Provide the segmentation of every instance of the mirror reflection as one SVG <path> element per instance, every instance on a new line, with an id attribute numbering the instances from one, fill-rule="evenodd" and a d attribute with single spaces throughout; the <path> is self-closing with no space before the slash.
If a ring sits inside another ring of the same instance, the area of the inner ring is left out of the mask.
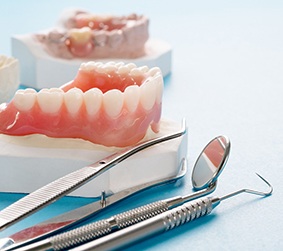
<path id="1" fill-rule="evenodd" d="M 208 144 L 201 153 L 196 162 L 193 171 L 192 175 L 192 179 L 193 185 L 195 189 L 201 189 L 207 187 L 211 184 L 216 181 L 217 178 L 224 166 L 229 155 L 230 147 L 230 143 L 227 137 L 223 136 L 219 136 L 212 140 Z"/>

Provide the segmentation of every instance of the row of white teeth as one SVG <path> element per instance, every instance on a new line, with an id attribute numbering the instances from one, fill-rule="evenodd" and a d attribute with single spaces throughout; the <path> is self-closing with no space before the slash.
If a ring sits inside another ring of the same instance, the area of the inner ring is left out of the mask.
<path id="1" fill-rule="evenodd" d="M 100 62 L 89 61 L 91 62 L 83 63 L 81 64 L 80 69 L 86 71 L 95 71 L 99 73 L 108 73 L 115 72 L 120 75 L 125 74 L 127 74 L 132 77 L 144 75 L 153 77 L 157 76 L 162 75 L 160 68 L 156 67 L 150 68 L 147 66 L 137 67 L 134 63 L 130 63 L 126 64 L 122 62 L 117 62 L 119 63 L 113 62 L 108 62 L 104 64 Z"/>
<path id="2" fill-rule="evenodd" d="M 127 108 L 129 112 L 134 112 L 140 103 L 142 105 L 143 109 L 148 110 L 152 109 L 155 103 L 160 104 L 162 100 L 163 86 L 163 79 L 161 75 L 157 75 L 157 76 L 150 78 L 140 86 L 134 85 L 127 87 L 124 92 L 114 89 L 104 93 L 96 87 L 84 92 L 77 88 L 73 88 L 66 92 L 65 92 L 58 88 L 43 89 L 38 92 L 30 88 L 23 90 L 18 90 L 14 97 L 13 102 L 17 109 L 21 111 L 28 111 L 32 109 L 37 101 L 42 112 L 49 114 L 55 114 L 59 112 L 63 104 L 64 103 L 68 111 L 68 113 L 74 116 L 79 112 L 84 103 L 87 112 L 89 116 L 94 116 L 103 107 L 108 116 L 114 118 L 120 115 L 123 106 Z"/>

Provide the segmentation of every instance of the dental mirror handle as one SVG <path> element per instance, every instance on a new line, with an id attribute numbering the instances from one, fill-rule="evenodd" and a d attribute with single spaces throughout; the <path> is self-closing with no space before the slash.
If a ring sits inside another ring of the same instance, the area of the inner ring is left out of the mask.
<path id="1" fill-rule="evenodd" d="M 264 192 L 248 189 L 242 189 L 224 196 L 222 197 L 207 197 L 198 199 L 192 202 L 188 202 L 180 206 L 163 213 L 141 222 L 90 242 L 69 250 L 72 251 L 86 251 L 93 250 L 97 251 L 102 250 L 114 250 L 151 236 L 157 234 L 167 231 L 201 217 L 207 215 L 224 200 L 242 193 L 248 193 L 263 196 L 268 196 L 272 194 L 273 188 L 264 178 L 257 174 L 269 187 L 269 192 Z"/>

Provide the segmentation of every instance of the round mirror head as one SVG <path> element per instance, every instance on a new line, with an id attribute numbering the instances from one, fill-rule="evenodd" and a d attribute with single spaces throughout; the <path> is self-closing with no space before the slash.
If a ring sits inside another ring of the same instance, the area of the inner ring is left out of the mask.
<path id="1" fill-rule="evenodd" d="M 230 142 L 228 138 L 224 136 L 219 136 L 210 141 L 203 150 L 199 156 L 194 166 L 192 173 L 192 182 L 194 189 L 198 189 L 197 190 L 209 187 L 212 184 L 216 181 L 219 175 L 223 169 L 225 165 L 229 155 L 230 149 Z"/>

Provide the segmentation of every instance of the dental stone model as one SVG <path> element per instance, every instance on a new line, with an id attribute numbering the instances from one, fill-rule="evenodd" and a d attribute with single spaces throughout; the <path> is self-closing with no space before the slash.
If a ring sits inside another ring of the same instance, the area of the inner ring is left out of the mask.
<path id="1" fill-rule="evenodd" d="M 14 94 L 17 89 L 18 89 L 20 81 L 19 80 L 19 67 L 18 60 L 14 58 L 10 57 L 7 57 L 3 55 L 0 55 L 0 103 L 8 101 Z"/>
<path id="2" fill-rule="evenodd" d="M 30 33 L 13 35 L 11 40 L 13 57 L 18 58 L 21 68 L 20 77 L 22 86 L 31 87 L 37 89 L 59 87 L 63 84 L 68 82 L 74 78 L 80 65 L 87 61 L 93 60 L 105 63 L 111 61 L 129 63 L 134 63 L 138 66 L 159 67 L 164 77 L 171 72 L 172 48 L 170 44 L 163 40 L 149 35 L 149 19 L 143 15 L 138 15 L 134 14 L 122 16 L 112 15 L 95 15 L 83 10 L 76 10 L 65 10 L 59 18 L 55 25 L 46 30 Z"/>
<path id="3" fill-rule="evenodd" d="M 100 145 L 122 147 L 136 143 L 144 137 L 149 127 L 155 132 L 158 132 L 161 113 L 161 109 L 163 86 L 163 78 L 160 69 L 156 67 L 150 69 L 146 66 L 137 68 L 133 63 L 128 64 L 111 62 L 104 64 L 97 62 L 89 62 L 82 64 L 74 80 L 59 88 L 42 89 L 38 92 L 30 88 L 23 90 L 18 90 L 10 103 L 2 103 L 0 106 L 0 133 L 11 135 L 16 135 L 43 134 L 50 137 L 61 138 L 78 138 L 90 141 Z"/>
<path id="4" fill-rule="evenodd" d="M 82 58 L 94 59 L 101 58 L 136 58 L 145 55 L 144 46 L 149 37 L 148 30 L 149 19 L 142 15 L 140 16 L 133 14 L 128 16 L 96 15 L 83 11 L 77 10 L 73 11 L 65 12 L 60 22 L 60 27 L 57 28 L 42 34 L 36 34 L 35 37 L 49 54 L 53 56 L 65 59 Z"/>

